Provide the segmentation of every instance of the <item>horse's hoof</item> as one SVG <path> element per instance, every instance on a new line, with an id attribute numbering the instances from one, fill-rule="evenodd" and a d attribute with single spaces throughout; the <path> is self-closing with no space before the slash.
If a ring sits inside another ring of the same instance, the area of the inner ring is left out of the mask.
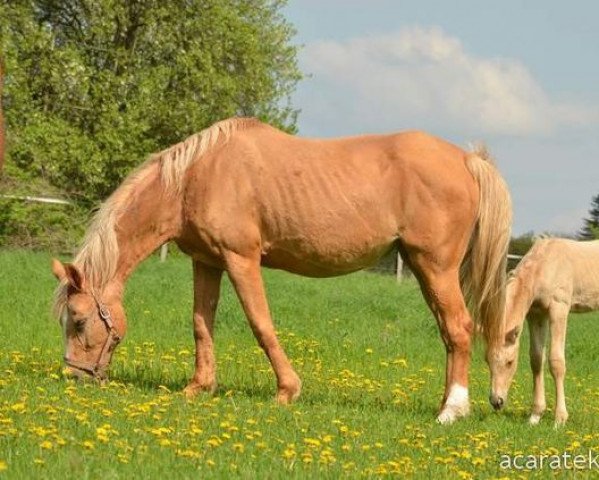
<path id="1" fill-rule="evenodd" d="M 529 419 L 529 424 L 533 426 L 537 425 L 540 423 L 541 415 L 539 414 L 531 414 L 530 418 Z"/>
<path id="2" fill-rule="evenodd" d="M 196 396 L 201 393 L 205 393 L 212 394 L 216 391 L 216 383 L 206 385 L 192 382 L 190 383 L 184 388 L 183 393 L 187 398 L 192 398 Z"/>
<path id="3" fill-rule="evenodd" d="M 437 418 L 437 422 L 445 425 L 450 424 L 459 418 L 467 416 L 470 411 L 470 407 L 467 388 L 459 385 L 453 385 L 450 390 L 448 397 L 440 413 Z"/>
<path id="4" fill-rule="evenodd" d="M 467 416 L 469 413 L 469 408 L 456 409 L 449 406 L 444 408 L 441 413 L 437 417 L 437 422 L 443 425 L 449 425 L 453 423 L 458 419 Z"/>
<path id="5" fill-rule="evenodd" d="M 556 413 L 554 427 L 556 429 L 558 429 L 562 427 L 566 424 L 568 417 L 568 413 L 566 412 L 559 412 L 561 413 Z"/>
<path id="6" fill-rule="evenodd" d="M 300 395 L 301 391 L 301 380 L 296 375 L 295 378 L 292 382 L 287 383 L 284 385 L 279 385 L 277 394 L 276 399 L 277 403 L 281 405 L 286 405 L 291 403 L 297 399 Z"/>

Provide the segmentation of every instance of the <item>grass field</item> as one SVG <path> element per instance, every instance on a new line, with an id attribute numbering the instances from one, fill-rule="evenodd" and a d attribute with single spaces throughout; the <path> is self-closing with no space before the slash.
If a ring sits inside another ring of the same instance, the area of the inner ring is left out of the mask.
<path id="1" fill-rule="evenodd" d="M 78 384 L 61 378 L 62 340 L 59 325 L 48 315 L 54 282 L 46 255 L 0 250 L 0 477 L 11 478 L 230 478 L 337 478 L 404 474 L 418 478 L 493 478 L 525 476 L 525 472 L 499 468 L 501 454 L 588 454 L 589 449 L 599 453 L 599 375 L 597 371 L 599 314 L 573 316 L 568 336 L 566 389 L 570 420 L 566 427 L 555 431 L 551 411 L 535 429 L 527 425 L 531 386 L 525 334 L 519 371 L 506 411 L 495 413 L 488 404 L 488 376 L 479 345 L 473 357 L 471 388 L 472 416 L 450 427 L 435 424 L 436 411 L 443 389 L 444 352 L 436 327 L 414 282 L 397 285 L 393 278 L 367 273 L 326 280 L 305 279 L 274 271 L 265 272 L 268 294 L 280 337 L 303 382 L 303 397 L 289 408 L 274 404 L 275 382 L 267 361 L 254 340 L 227 280 L 219 308 L 216 335 L 219 388 L 216 394 L 187 401 L 180 392 L 193 370 L 193 337 L 191 327 L 191 269 L 188 259 L 173 256 L 163 265 L 152 259 L 143 264 L 129 282 L 126 297 L 130 332 L 115 354 L 109 385 Z M 553 408 L 553 383 L 548 379 L 548 406 Z M 549 469 L 533 473 L 540 478 L 548 477 Z"/>

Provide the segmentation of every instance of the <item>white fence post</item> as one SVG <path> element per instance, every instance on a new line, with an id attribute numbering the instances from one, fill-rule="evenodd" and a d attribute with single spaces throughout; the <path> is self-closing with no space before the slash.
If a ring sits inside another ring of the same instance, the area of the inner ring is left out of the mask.
<path id="1" fill-rule="evenodd" d="M 398 250 L 397 254 L 396 267 L 396 280 L 399 284 L 402 280 L 403 272 L 403 260 Z"/>
<path id="2" fill-rule="evenodd" d="M 160 251 L 160 262 L 165 262 L 167 257 L 168 251 L 168 243 L 166 243 L 162 245 Z"/>

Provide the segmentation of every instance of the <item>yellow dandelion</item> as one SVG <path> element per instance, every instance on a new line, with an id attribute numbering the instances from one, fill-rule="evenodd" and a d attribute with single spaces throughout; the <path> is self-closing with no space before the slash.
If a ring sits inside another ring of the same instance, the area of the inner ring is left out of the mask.
<path id="1" fill-rule="evenodd" d="M 83 447 L 89 450 L 93 450 L 95 447 L 95 445 L 93 441 L 89 440 L 85 440 L 82 445 L 83 445 Z"/>
<path id="2" fill-rule="evenodd" d="M 8 466 L 7 466 L 6 462 L 2 461 L 0 461 L 0 471 L 2 471 L 7 470 Z"/>
<path id="3" fill-rule="evenodd" d="M 42 449 L 46 449 L 48 450 L 52 449 L 53 445 L 51 441 L 46 440 L 40 444 L 40 446 Z"/>
<path id="4" fill-rule="evenodd" d="M 215 437 L 213 437 L 206 441 L 206 443 L 210 446 L 213 447 L 217 447 L 221 445 L 222 441 L 219 439 Z"/>
<path id="5" fill-rule="evenodd" d="M 235 451 L 243 453 L 245 448 L 243 444 L 241 443 L 234 443 L 233 446 L 232 446 Z"/>
<path id="6" fill-rule="evenodd" d="M 11 410 L 17 413 L 21 413 L 25 412 L 26 408 L 25 403 L 21 402 L 17 403 L 16 403 L 11 406 Z"/>
<path id="7" fill-rule="evenodd" d="M 310 453 L 307 452 L 302 454 L 302 462 L 307 464 L 311 464 L 313 462 L 313 458 L 311 453 Z"/>
<path id="8" fill-rule="evenodd" d="M 296 455 L 296 454 L 295 450 L 288 448 L 282 453 L 282 457 L 285 459 L 291 459 L 295 457 Z"/>

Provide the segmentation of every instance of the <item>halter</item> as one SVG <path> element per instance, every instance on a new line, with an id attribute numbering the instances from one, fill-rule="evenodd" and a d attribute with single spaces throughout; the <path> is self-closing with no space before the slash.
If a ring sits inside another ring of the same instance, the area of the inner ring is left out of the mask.
<path id="1" fill-rule="evenodd" d="M 108 334 L 101 351 L 100 355 L 95 363 L 83 362 L 69 359 L 65 354 L 64 360 L 67 366 L 71 367 L 89 374 L 95 379 L 100 380 L 106 380 L 106 370 L 110 361 L 105 359 L 108 354 L 120 343 L 121 339 L 115 328 L 110 312 L 106 305 L 99 301 L 96 296 L 92 293 L 94 299 L 101 319 L 107 328 Z"/>

